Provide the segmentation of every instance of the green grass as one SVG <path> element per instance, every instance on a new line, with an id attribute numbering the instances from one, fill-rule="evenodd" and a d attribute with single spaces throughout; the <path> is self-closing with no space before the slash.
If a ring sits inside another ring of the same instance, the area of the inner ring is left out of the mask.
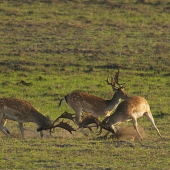
<path id="1" fill-rule="evenodd" d="M 119 66 L 120 70 L 119 81 L 127 83 L 125 90 L 129 96 L 134 95 L 139 95 L 146 98 L 150 105 L 157 126 L 165 139 L 161 140 L 151 125 L 146 118 L 141 118 L 138 122 L 146 131 L 148 137 L 142 141 L 137 140 L 133 141 L 129 139 L 107 140 L 98 139 L 96 135 L 92 134 L 88 137 L 84 136 L 78 131 L 71 135 L 66 132 L 57 129 L 55 134 L 56 138 L 50 137 L 47 131 L 44 139 L 40 139 L 39 133 L 36 132 L 36 125 L 29 123 L 25 123 L 25 132 L 26 138 L 21 140 L 19 131 L 16 122 L 9 121 L 6 126 L 11 131 L 13 137 L 8 139 L 2 134 L 0 134 L 0 145 L 1 149 L 0 164 L 0 169 L 93 169 L 144 169 L 169 169 L 170 163 L 169 159 L 170 155 L 169 134 L 169 110 L 170 85 L 169 81 L 170 71 L 169 49 L 170 43 L 169 27 L 170 9 L 168 0 L 156 1 L 158 0 L 146 0 L 146 4 L 140 4 L 133 0 L 124 0 L 120 1 L 116 0 L 83 0 L 68 1 L 56 0 L 23 0 L 5 0 L 0 2 L 0 82 L 0 97 L 14 97 L 29 101 L 37 109 L 44 115 L 49 115 L 52 120 L 56 119 L 60 115 L 65 111 L 73 113 L 64 101 L 60 110 L 56 110 L 60 100 L 67 94 L 76 90 L 81 91 L 108 99 L 112 99 L 113 93 L 112 89 L 106 82 L 107 76 L 113 76 Z M 132 123 L 122 123 L 128 125 Z"/>

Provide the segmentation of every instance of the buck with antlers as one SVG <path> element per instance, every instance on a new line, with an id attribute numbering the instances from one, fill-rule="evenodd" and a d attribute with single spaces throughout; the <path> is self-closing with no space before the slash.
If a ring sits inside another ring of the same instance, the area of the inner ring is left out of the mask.
<path id="1" fill-rule="evenodd" d="M 108 132 L 105 136 L 106 138 L 109 133 L 109 132 L 116 133 L 115 126 L 124 121 L 128 121 L 132 120 L 133 125 L 135 129 L 139 135 L 142 140 L 142 138 L 138 129 L 137 119 L 143 117 L 141 116 L 146 116 L 148 119 L 152 124 L 158 133 L 161 138 L 163 138 L 162 137 L 159 131 L 154 122 L 154 120 L 152 114 L 150 110 L 150 107 L 146 99 L 143 98 L 139 96 L 132 96 L 121 102 L 118 106 L 115 112 L 110 116 L 106 118 L 105 118 L 101 123 L 99 119 L 93 116 L 93 117 L 90 118 L 93 120 L 87 119 L 82 120 L 80 127 L 88 127 L 89 124 L 94 123 L 95 120 L 98 127 L 99 125 L 101 128 L 99 135 L 100 134 L 101 134 L 103 128 L 109 131 Z"/>
<path id="2" fill-rule="evenodd" d="M 29 102 L 22 100 L 14 98 L 0 98 L 0 129 L 7 137 L 10 133 L 6 127 L 4 127 L 7 119 L 15 121 L 17 121 L 21 132 L 22 138 L 24 138 L 24 134 L 23 123 L 26 122 L 33 122 L 37 124 L 38 126 L 37 131 L 40 132 L 40 136 L 43 137 L 43 133 L 42 130 L 53 129 L 51 128 L 59 127 L 63 128 L 67 130 L 71 133 L 71 131 L 73 131 L 72 127 L 67 124 L 68 123 L 61 122 L 57 125 L 54 126 L 54 122 L 52 125 L 48 116 L 46 117 L 36 110 Z"/>
<path id="3" fill-rule="evenodd" d="M 73 92 L 65 96 L 60 102 L 58 108 L 61 106 L 63 100 L 65 100 L 70 107 L 75 111 L 75 121 L 78 125 L 79 124 L 82 112 L 88 113 L 92 113 L 94 116 L 99 117 L 105 117 L 109 116 L 112 111 L 116 108 L 119 103 L 121 99 L 126 99 L 127 97 L 126 93 L 125 93 L 123 84 L 119 84 L 118 79 L 119 75 L 119 71 L 117 72 L 114 78 L 112 76 L 111 80 L 111 84 L 108 79 L 106 80 L 108 84 L 112 86 L 113 91 L 115 91 L 115 92 L 111 100 L 108 100 L 95 96 L 80 92 Z M 116 88 L 116 83 L 119 86 L 117 87 Z"/>

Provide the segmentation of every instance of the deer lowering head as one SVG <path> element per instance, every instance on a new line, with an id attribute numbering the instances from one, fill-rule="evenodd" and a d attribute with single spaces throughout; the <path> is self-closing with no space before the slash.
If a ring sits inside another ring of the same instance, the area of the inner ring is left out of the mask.
<path id="1" fill-rule="evenodd" d="M 110 116 L 106 118 L 101 122 L 97 119 L 95 119 L 97 124 L 101 127 L 101 129 L 99 135 L 102 131 L 102 127 L 103 128 L 113 133 L 115 133 L 115 126 L 124 121 L 132 121 L 134 128 L 137 132 L 140 138 L 142 139 L 138 129 L 137 119 L 143 117 L 141 116 L 146 116 L 147 118 L 152 124 L 161 138 L 163 138 L 162 137 L 158 129 L 155 124 L 152 114 L 150 110 L 150 107 L 146 99 L 143 98 L 139 96 L 132 96 L 121 102 L 114 113 Z M 109 133 L 105 134 L 108 135 L 108 134 Z"/>
<path id="2" fill-rule="evenodd" d="M 124 88 L 123 84 L 119 84 L 118 79 L 119 75 L 119 71 L 117 72 L 115 76 L 111 78 L 111 82 L 110 83 L 108 78 L 107 81 L 108 85 L 111 85 L 113 89 L 115 92 L 111 100 L 107 100 L 100 97 L 95 96 L 80 92 L 73 92 L 65 96 L 60 102 L 58 108 L 61 106 L 63 100 L 66 100 L 67 104 L 74 110 L 75 114 L 75 120 L 76 124 L 77 124 L 81 123 L 79 122 L 81 117 L 82 112 L 88 113 L 92 113 L 94 116 L 99 117 L 105 117 L 109 116 L 112 111 L 116 108 L 119 103 L 121 99 L 123 99 L 127 98 L 127 96 L 124 90 Z"/>
<path id="3" fill-rule="evenodd" d="M 15 121 L 17 121 L 21 132 L 22 138 L 24 138 L 24 132 L 23 123 L 26 122 L 33 122 L 37 124 L 38 126 L 37 131 L 40 132 L 40 136 L 43 137 L 43 133 L 42 130 L 52 129 L 53 127 L 51 123 L 50 119 L 48 116 L 46 117 L 36 110 L 29 102 L 22 100 L 14 98 L 0 98 L 0 129 L 7 137 L 10 132 L 5 126 L 4 128 L 7 119 Z M 65 123 L 58 125 L 58 127 L 64 127 Z M 66 128 L 65 128 L 66 130 L 68 129 Z"/>
<path id="4" fill-rule="evenodd" d="M 79 124 L 79 128 L 86 128 L 97 127 L 97 130 L 99 126 L 100 128 L 100 130 L 98 134 L 99 135 L 101 134 L 102 130 L 103 129 L 107 130 L 109 132 L 115 133 L 115 131 L 106 125 L 103 125 L 101 121 L 96 117 L 89 113 L 85 115 L 81 120 Z"/>

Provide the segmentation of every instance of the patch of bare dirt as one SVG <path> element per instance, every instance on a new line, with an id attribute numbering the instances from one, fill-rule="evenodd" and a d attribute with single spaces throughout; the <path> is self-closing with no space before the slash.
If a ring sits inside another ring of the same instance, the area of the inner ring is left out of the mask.
<path id="1" fill-rule="evenodd" d="M 118 139 L 123 138 L 134 140 L 136 139 L 140 139 L 140 138 L 138 134 L 134 128 L 134 126 L 132 125 L 128 125 L 130 126 L 124 126 L 120 127 L 114 136 L 112 136 L 113 140 L 114 138 Z M 147 137 L 147 136 L 143 127 L 139 125 L 138 124 L 138 128 L 141 135 L 143 139 Z"/>
<path id="2" fill-rule="evenodd" d="M 50 131 L 43 131 L 43 139 L 56 138 L 73 138 L 77 136 L 78 135 L 72 134 L 71 134 L 68 132 L 64 130 L 58 130 L 60 131 L 56 131 L 55 134 L 54 133 L 52 137 L 49 132 Z M 28 129 L 24 129 L 24 135 L 25 139 L 32 139 L 41 138 L 39 132 L 37 132 L 35 128 L 35 130 Z M 17 138 L 21 138 L 21 134 L 19 130 L 16 130 L 10 133 L 10 137 Z M 0 133 L 0 139 L 6 137 L 3 133 Z"/>
<path id="3" fill-rule="evenodd" d="M 49 130 L 43 131 L 43 139 L 47 139 L 55 137 L 60 138 L 73 138 L 77 136 L 75 131 L 74 133 L 73 131 L 73 134 L 71 134 L 67 131 L 63 129 L 60 128 L 56 128 L 55 131 L 55 133 L 52 133 L 53 136 L 50 135 L 50 131 Z M 37 127 L 36 124 L 32 123 L 25 123 L 24 126 L 24 135 L 25 139 L 36 138 L 41 138 L 40 135 L 40 133 L 36 131 Z M 19 128 L 17 122 L 11 121 L 9 119 L 5 127 L 7 127 L 10 132 L 10 135 L 8 136 L 15 138 L 21 138 L 21 133 Z M 0 130 L 0 139 L 4 138 L 5 137 L 6 137 Z"/>
<path id="4" fill-rule="evenodd" d="M 88 130 L 90 129 L 84 129 L 85 131 L 88 135 L 88 137 L 82 134 L 80 130 L 77 130 L 77 127 L 73 127 L 78 131 L 73 132 L 72 134 L 65 130 L 60 128 L 56 128 L 54 134 L 53 132 L 51 137 L 50 132 L 49 130 L 45 131 L 44 129 L 43 134 L 43 139 L 56 138 L 64 138 L 68 139 L 79 138 L 86 138 L 90 137 L 94 138 L 98 138 L 96 135 L 95 130 L 96 132 L 96 128 L 93 129 L 93 133 Z M 136 140 L 140 139 L 139 136 L 133 126 L 134 125 L 125 125 L 121 127 L 120 127 L 114 136 L 112 136 L 112 139 L 121 139 Z M 37 127 L 37 125 L 33 123 L 25 123 L 24 126 L 24 133 L 25 139 L 36 139 L 41 138 L 40 135 L 40 133 L 36 131 Z M 8 121 L 5 127 L 7 127 L 10 132 L 10 137 L 17 138 L 21 138 L 21 134 L 17 123 L 13 121 L 8 120 Z M 141 135 L 143 139 L 147 137 L 147 136 L 143 127 L 139 125 L 138 124 L 138 128 Z M 0 139 L 5 138 L 7 137 L 0 131 Z"/>

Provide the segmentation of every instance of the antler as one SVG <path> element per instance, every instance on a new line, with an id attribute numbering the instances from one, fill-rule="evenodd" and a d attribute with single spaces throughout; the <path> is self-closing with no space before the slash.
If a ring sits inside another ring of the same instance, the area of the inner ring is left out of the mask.
<path id="1" fill-rule="evenodd" d="M 118 81 L 119 75 L 119 69 L 118 67 L 118 72 L 116 73 L 114 78 L 115 82 L 115 83 L 119 85 Z"/>
<path id="2" fill-rule="evenodd" d="M 64 123 L 63 121 L 58 124 L 54 126 L 50 129 L 50 136 L 52 132 L 53 134 L 54 130 L 53 133 L 51 130 L 52 128 L 55 129 L 55 127 L 59 127 L 64 129 L 68 131 L 72 134 L 72 131 L 76 131 L 74 128 L 67 123 Z"/>
<path id="3" fill-rule="evenodd" d="M 73 117 L 73 114 L 71 114 L 65 111 L 62 115 L 57 118 L 57 120 L 60 118 L 64 118 L 72 120 L 74 123 L 74 118 L 76 117 Z"/>
<path id="4" fill-rule="evenodd" d="M 118 71 L 115 75 L 114 79 L 116 84 L 120 86 L 118 87 L 123 87 L 121 88 L 126 87 L 124 85 L 125 83 L 120 84 L 119 82 L 118 84 L 119 73 L 119 69 L 118 67 Z"/>
<path id="5" fill-rule="evenodd" d="M 68 126 L 68 124 L 63 122 L 62 120 L 63 123 L 60 122 L 59 124 L 54 126 L 54 125 L 60 118 L 64 118 L 72 120 L 74 123 L 74 119 L 73 115 L 65 111 L 65 112 L 58 117 L 52 124 L 50 130 L 50 136 L 52 132 L 52 128 L 54 133 L 54 131 L 55 127 L 59 127 L 63 128 L 67 127 L 68 129 L 70 127 L 73 129 L 69 124 L 69 127 Z M 63 127 L 61 127 L 61 125 L 66 125 Z M 70 130 L 66 129 L 67 130 L 69 131 Z"/>
<path id="6" fill-rule="evenodd" d="M 109 81 L 109 75 L 106 81 L 109 85 L 115 86 L 115 82 L 113 82 L 113 77 L 111 77 L 111 84 Z"/>
<path id="7" fill-rule="evenodd" d="M 98 118 L 94 116 L 90 113 L 89 113 L 85 115 L 84 116 L 81 120 L 79 124 L 79 128 L 89 128 L 88 125 L 94 123 L 96 124 L 95 118 L 96 119 Z M 98 130 L 98 125 L 96 126 L 97 128 Z"/>
<path id="8" fill-rule="evenodd" d="M 90 113 L 88 114 L 87 114 L 84 116 L 79 124 L 79 128 L 87 128 L 91 127 L 87 125 L 95 123 L 97 128 L 97 130 L 100 125 L 100 129 L 99 134 L 102 130 L 102 124 L 99 119 Z"/>
<path id="9" fill-rule="evenodd" d="M 55 122 L 57 122 L 60 118 L 64 118 L 72 120 L 74 123 L 74 118 L 76 117 L 73 117 L 73 114 L 71 114 L 65 111 L 61 116 L 59 116 L 52 124 L 52 128 L 54 126 Z"/>
<path id="10" fill-rule="evenodd" d="M 80 123 L 79 124 L 79 128 L 87 128 L 91 127 L 87 125 L 94 123 L 95 123 L 97 128 L 97 130 L 100 125 L 100 129 L 97 135 L 100 135 L 102 133 L 102 129 L 104 129 L 108 131 L 113 133 L 113 130 L 108 124 L 109 119 L 105 119 L 101 122 L 98 118 L 91 114 L 86 114 L 82 119 Z"/>
<path id="11" fill-rule="evenodd" d="M 115 84 L 119 85 L 119 89 L 121 87 L 122 88 L 126 86 L 123 86 L 125 83 L 120 84 L 118 81 L 119 75 L 119 69 L 118 67 L 118 71 L 113 78 L 112 76 L 111 79 L 111 83 L 109 83 L 109 75 L 106 81 L 109 85 L 111 85 L 115 88 L 116 88 Z"/>

